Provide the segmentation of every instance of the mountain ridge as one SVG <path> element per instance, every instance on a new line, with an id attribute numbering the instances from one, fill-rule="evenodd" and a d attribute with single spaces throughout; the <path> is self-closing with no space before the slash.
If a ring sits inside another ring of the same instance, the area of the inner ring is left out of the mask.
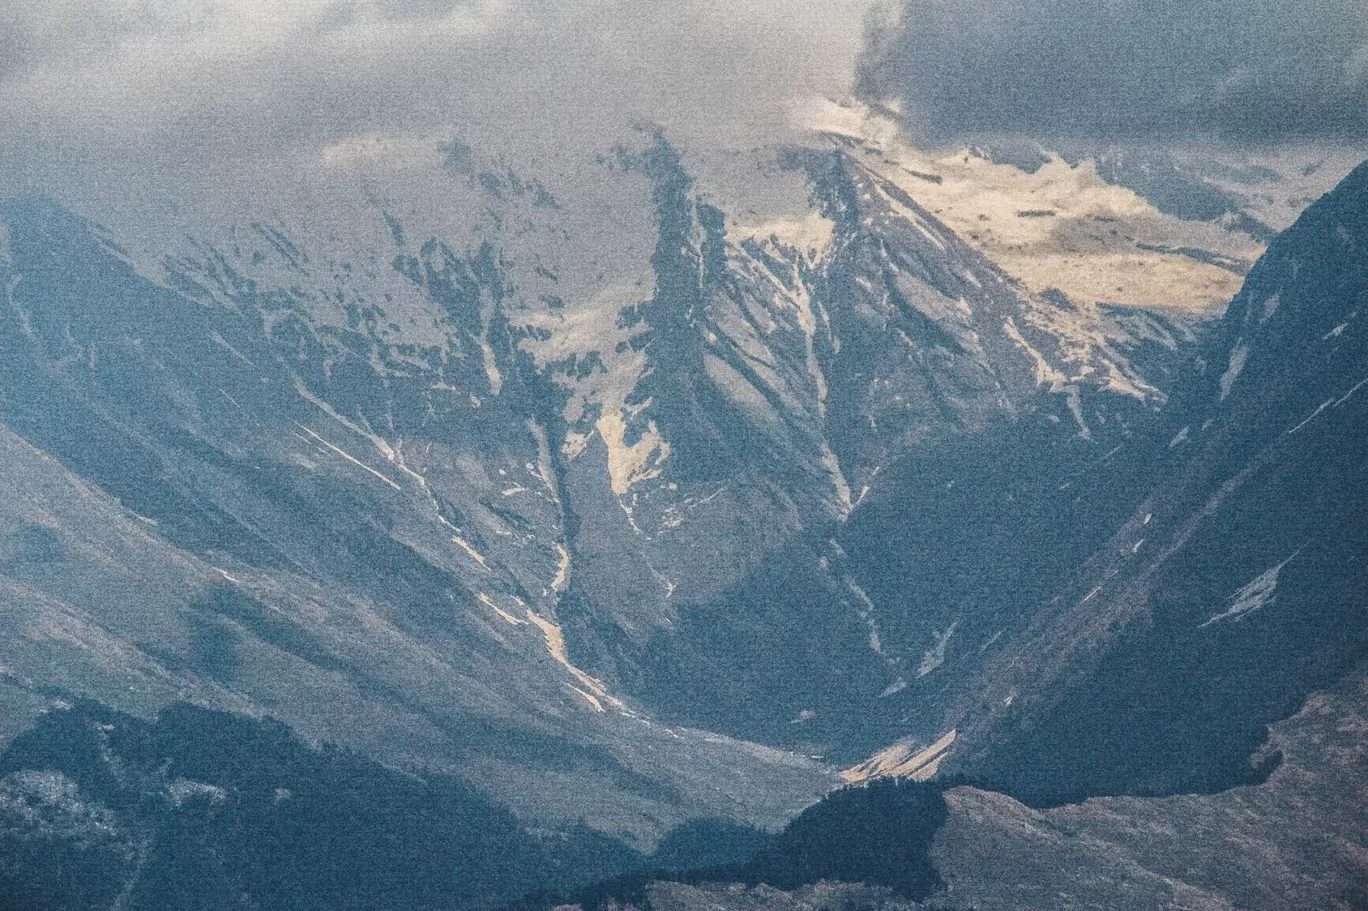
<path id="1" fill-rule="evenodd" d="M 1222 322 L 1119 305 L 1034 283 L 1010 271 L 1003 238 L 1070 250 L 1035 199 L 1067 198 L 1032 181 L 1062 177 L 1088 190 L 1086 261 L 1136 255 L 1142 273 L 1231 274 L 1178 251 L 1191 229 L 1221 250 L 1242 242 L 1219 225 L 1171 226 L 1143 200 L 1057 158 L 1030 172 L 972 156 L 937 158 L 868 134 L 833 128 L 813 144 L 715 163 L 682 151 L 651 129 L 596 165 L 594 195 L 517 174 L 470 148 L 441 175 L 469 206 L 449 217 L 450 234 L 369 194 L 347 236 L 253 219 L 168 243 L 123 239 L 45 200 L 17 199 L 0 207 L 0 446 L 9 457 L 0 485 L 0 584 L 10 605 L 0 666 L 2 741 L 15 743 L 59 701 L 95 700 L 147 722 L 179 703 L 283 722 L 310 744 L 337 743 L 382 766 L 459 777 L 532 829 L 565 832 L 582 825 L 644 853 L 677 824 L 709 816 L 774 828 L 846 779 L 899 768 L 922 777 L 955 775 L 1039 809 L 1099 796 L 1218 792 L 1265 779 L 1272 764 L 1250 765 L 1268 725 L 1342 677 L 1360 651 L 1356 570 L 1339 567 L 1356 545 L 1352 419 L 1362 407 L 1358 326 L 1341 297 L 1360 294 L 1361 171 L 1270 246 Z M 973 228 L 966 174 L 986 181 L 992 237 Z M 1312 603 L 1318 572 L 1334 590 L 1330 604 Z M 1157 225 L 1175 233 L 1164 249 L 1145 250 Z M 1175 692 L 1197 708 L 1170 712 Z"/>

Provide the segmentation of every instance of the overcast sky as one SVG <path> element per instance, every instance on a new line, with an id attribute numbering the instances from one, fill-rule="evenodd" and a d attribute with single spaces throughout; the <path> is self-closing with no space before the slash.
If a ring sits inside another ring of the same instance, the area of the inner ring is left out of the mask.
<path id="1" fill-rule="evenodd" d="M 911 131 L 938 142 L 985 134 L 1025 134 L 1040 137 L 1164 140 L 1222 139 L 1244 144 L 1307 139 L 1361 139 L 1368 134 L 1368 0 L 903 0 L 901 24 L 884 32 L 871 54 L 864 87 L 871 94 L 900 100 Z"/>
<path id="2" fill-rule="evenodd" d="M 745 146 L 779 135 L 787 99 L 804 94 L 850 92 L 867 0 L 338 0 L 0 0 L 0 191 L 64 186 L 94 193 L 125 184 L 163 185 L 257 179 L 269 170 L 314 167 L 326 152 L 362 142 L 400 156 L 452 133 L 488 150 L 532 157 L 605 151 L 631 122 L 657 122 L 682 139 Z"/>
<path id="3" fill-rule="evenodd" d="M 336 162 L 351 149 L 379 149 L 396 159 L 423 153 L 450 135 L 515 159 L 587 156 L 611 146 L 633 121 L 659 123 L 680 142 L 738 148 L 786 139 L 786 102 L 810 94 L 846 95 L 860 65 L 868 94 L 900 101 L 913 137 L 944 142 L 989 133 L 1182 140 L 1217 135 L 1243 142 L 1368 135 L 1368 0 L 287 0 L 0 0 L 0 193 L 36 188 L 70 196 L 180 191 L 185 186 L 231 188 Z M 865 32 L 871 8 L 885 9 L 880 25 Z"/>

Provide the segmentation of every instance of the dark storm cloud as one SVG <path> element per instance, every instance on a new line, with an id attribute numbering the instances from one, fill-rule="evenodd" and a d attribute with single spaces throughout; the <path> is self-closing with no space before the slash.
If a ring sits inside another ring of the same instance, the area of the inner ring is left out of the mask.
<path id="1" fill-rule="evenodd" d="M 939 141 L 989 133 L 1084 138 L 1221 138 L 1265 142 L 1302 138 L 1362 138 L 1368 135 L 1368 0 L 903 0 L 900 20 L 875 30 L 863 69 L 862 90 L 866 95 L 900 101 L 910 129 Z"/>

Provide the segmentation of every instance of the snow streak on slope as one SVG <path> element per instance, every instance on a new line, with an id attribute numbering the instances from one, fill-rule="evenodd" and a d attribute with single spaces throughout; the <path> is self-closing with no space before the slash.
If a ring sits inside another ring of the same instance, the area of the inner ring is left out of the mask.
<path id="1" fill-rule="evenodd" d="M 902 741 L 883 750 L 861 763 L 842 772 L 842 779 L 851 784 L 863 783 L 880 778 L 908 778 L 915 781 L 924 781 L 935 777 L 942 762 L 949 753 L 957 738 L 957 731 L 951 730 L 931 745 L 918 749 L 914 741 Z"/>
<path id="2" fill-rule="evenodd" d="M 1290 562 L 1295 558 L 1296 554 L 1263 573 L 1231 596 L 1231 606 L 1224 611 L 1211 617 L 1201 624 L 1198 628 L 1205 628 L 1224 621 L 1239 622 L 1252 613 L 1262 609 L 1273 602 L 1280 572 Z"/>

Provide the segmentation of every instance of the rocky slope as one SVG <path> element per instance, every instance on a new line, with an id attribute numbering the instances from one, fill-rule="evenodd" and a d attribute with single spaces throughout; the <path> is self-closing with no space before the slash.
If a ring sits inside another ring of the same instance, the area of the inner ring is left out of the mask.
<path id="1" fill-rule="evenodd" d="M 1077 908 L 1358 908 L 1368 897 L 1364 760 L 1368 694 L 1362 672 L 1310 698 L 1296 715 L 1273 726 L 1262 755 L 1277 755 L 1280 764 L 1266 781 L 1210 795 L 1188 794 L 1164 798 L 1101 798 L 1045 811 L 1033 810 L 1002 795 L 966 788 L 948 791 L 949 823 L 938 833 L 932 855 L 947 881 L 946 903 L 985 909 L 1036 907 Z M 989 865 L 974 858 L 993 857 Z"/>
<path id="2" fill-rule="evenodd" d="M 175 238 L 140 228 L 123 240 L 44 200 L 15 200 L 4 208 L 3 419 L 10 459 L 5 579 L 16 604 L 6 662 L 12 737 L 53 687 L 146 715 L 178 697 L 284 718 L 313 738 L 338 739 L 388 759 L 465 769 L 514 806 L 574 820 L 582 809 L 561 804 L 567 775 L 605 796 L 628 768 L 666 783 L 615 797 L 600 824 L 642 832 L 702 810 L 683 797 L 724 767 L 756 768 L 755 792 L 706 810 L 775 821 L 827 786 L 829 771 L 797 758 L 649 722 L 659 689 L 649 656 L 695 606 L 716 603 L 768 562 L 839 525 L 896 461 L 954 439 L 1037 415 L 1060 442 L 1098 434 L 1107 414 L 1144 413 L 1162 401 L 1169 353 L 1190 336 L 1183 325 L 1141 315 L 1119 319 L 1025 290 L 839 141 L 725 165 L 701 161 L 718 191 L 701 187 L 676 149 L 650 132 L 600 167 L 611 194 L 565 196 L 456 141 L 442 147 L 444 192 L 464 206 L 443 221 L 376 200 L 297 230 L 258 220 Z M 513 745 L 528 737 L 593 746 L 595 758 L 530 769 Z M 900 673 L 871 648 L 875 692 L 895 686 Z M 876 619 L 858 602 L 842 622 L 866 641 Z M 722 680 L 744 698 L 756 688 L 735 675 Z M 763 730 L 734 722 L 721 727 L 751 739 Z"/>
<path id="3" fill-rule="evenodd" d="M 391 761 L 461 769 L 525 809 L 572 821 L 584 811 L 563 805 L 568 779 L 585 793 L 619 794 L 599 821 L 605 828 L 641 831 L 694 815 L 684 794 L 723 769 L 754 769 L 756 787 L 779 801 L 761 813 L 789 813 L 824 787 L 828 772 L 792 756 L 655 725 L 621 702 L 568 658 L 554 608 L 569 568 L 554 458 L 518 377 L 511 344 L 498 355 L 477 321 L 481 262 L 433 268 L 415 298 L 442 317 L 451 339 L 429 349 L 381 346 L 377 324 L 319 325 L 319 297 L 262 290 L 224 265 L 223 282 L 241 281 L 236 298 L 191 297 L 137 274 L 109 243 L 65 213 L 37 201 L 7 210 L 5 400 L 8 528 L 4 577 L 14 605 L 4 663 L 10 685 L 30 693 L 71 692 L 144 714 L 180 699 L 283 718 L 311 738 L 342 741 Z M 648 760 L 656 782 L 622 787 L 647 758 L 628 759 L 607 743 L 664 755 Z M 672 755 L 696 782 L 683 788 L 662 782 Z M 252 232 L 262 247 L 304 258 L 265 228 Z M 31 697 L 14 702 L 13 737 L 35 704 Z M 173 262 L 168 283 L 187 284 L 188 266 Z"/>
<path id="4" fill-rule="evenodd" d="M 1224 366 L 1187 391 L 1180 381 L 1232 262 L 1259 249 L 1238 227 L 1186 221 L 1060 157 L 1033 171 L 974 154 L 944 158 L 908 148 L 867 117 L 822 108 L 805 146 L 720 156 L 681 151 L 653 129 L 626 140 L 581 176 L 530 175 L 455 138 L 438 146 L 422 194 L 392 197 L 347 181 L 284 213 L 239 212 L 212 223 L 95 225 L 46 199 L 11 199 L 0 208 L 0 471 L 1 740 L 15 744 L 58 701 L 89 699 L 147 722 L 179 703 L 282 721 L 311 743 L 334 742 L 387 765 L 459 776 L 529 826 L 562 830 L 581 821 L 644 848 L 685 819 L 721 816 L 774 827 L 839 782 L 838 769 L 897 742 L 848 778 L 951 764 L 1035 798 L 1033 776 L 1053 775 L 1032 713 L 1083 698 L 1050 723 L 1089 724 L 1090 712 L 1113 712 L 1078 675 L 1106 672 L 1095 624 L 1045 605 L 1100 546 L 1133 547 L 1130 521 L 1164 477 L 1185 478 L 1152 528 L 1176 529 L 1225 468 L 1188 457 L 1226 445 L 1221 414 L 1243 406 L 1251 428 L 1268 417 L 1250 391 L 1264 354 L 1301 336 L 1254 344 L 1300 308 L 1248 302 L 1282 255 L 1269 254 L 1212 346 Z M 1218 783 L 1249 754 L 1260 726 L 1339 670 L 1357 646 L 1351 641 L 1313 673 L 1296 673 L 1238 705 L 1193 776 Z M 1172 788 L 1120 759 L 1072 782 L 1089 794 Z M 1118 302 L 1090 282 L 1123 263 L 1148 276 L 1144 294 Z M 1047 286 L 1029 264 L 1078 255 L 1084 265 Z M 1338 399 L 1304 411 L 1320 419 L 1358 401 L 1337 372 Z M 1326 334 L 1326 352 L 1353 343 L 1348 317 Z M 1252 645 L 1263 661 L 1282 655 L 1272 632 Z M 1287 439 L 1317 440 L 1315 419 Z M 1098 556 L 1082 574 L 1120 569 Z"/>
<path id="5" fill-rule="evenodd" d="M 983 686 L 959 703 L 948 734 L 931 744 L 913 737 L 852 770 L 852 777 L 938 779 L 945 805 L 876 800 L 857 824 L 847 820 L 822 828 L 820 814 L 806 813 L 789 832 L 822 831 L 837 870 L 807 863 L 808 876 L 756 875 L 753 867 L 642 885 L 624 897 L 633 907 L 795 909 L 861 905 L 892 908 L 1359 908 L 1368 900 L 1368 820 L 1364 819 L 1365 631 L 1362 428 L 1365 354 L 1357 327 L 1368 286 L 1368 169 L 1365 164 L 1272 243 L 1204 350 L 1205 367 L 1174 398 L 1149 439 L 1125 444 L 1157 468 L 1120 531 L 1058 586 L 1026 627 L 1005 634 L 1009 644 L 983 666 Z M 898 838 L 845 858 L 836 842 L 842 831 L 921 823 L 935 827 L 924 855 L 898 869 L 934 869 L 935 887 L 914 889 L 867 874 L 911 842 Z M 1093 478 L 1082 486 L 1111 490 L 1113 483 Z"/>

